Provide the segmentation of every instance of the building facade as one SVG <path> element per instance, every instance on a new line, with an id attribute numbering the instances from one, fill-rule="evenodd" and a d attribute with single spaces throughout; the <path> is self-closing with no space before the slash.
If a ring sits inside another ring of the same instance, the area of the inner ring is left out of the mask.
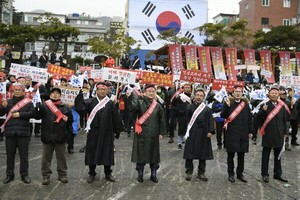
<path id="1" fill-rule="evenodd" d="M 6 24 L 12 24 L 13 14 L 13 0 L 0 0 L 0 22 Z"/>
<path id="2" fill-rule="evenodd" d="M 251 28 L 254 33 L 258 30 L 269 31 L 273 27 L 283 25 L 294 25 L 299 23 L 300 8 L 299 7 L 299 0 L 241 0 L 239 3 L 239 19 L 248 21 L 248 28 Z"/>

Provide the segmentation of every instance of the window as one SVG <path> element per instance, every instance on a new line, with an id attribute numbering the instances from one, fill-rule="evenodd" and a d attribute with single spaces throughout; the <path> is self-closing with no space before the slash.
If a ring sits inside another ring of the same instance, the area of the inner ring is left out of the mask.
<path id="1" fill-rule="evenodd" d="M 270 4 L 270 0 L 262 0 L 262 6 L 269 6 Z"/>
<path id="2" fill-rule="evenodd" d="M 249 3 L 245 4 L 245 10 L 248 10 L 249 8 L 249 4 L 247 4 Z"/>
<path id="3" fill-rule="evenodd" d="M 269 18 L 261 18 L 261 25 L 269 25 Z"/>
<path id="4" fill-rule="evenodd" d="M 287 26 L 291 25 L 290 19 L 283 19 L 283 25 Z"/>
<path id="5" fill-rule="evenodd" d="M 283 7 L 286 8 L 290 8 L 291 6 L 291 0 L 283 0 Z"/>

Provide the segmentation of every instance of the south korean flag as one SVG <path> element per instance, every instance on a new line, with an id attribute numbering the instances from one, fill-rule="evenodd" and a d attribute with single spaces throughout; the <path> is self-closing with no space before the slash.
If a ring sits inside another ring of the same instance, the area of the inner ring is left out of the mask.
<path id="1" fill-rule="evenodd" d="M 150 49 L 152 50 L 157 49 L 164 45 L 165 41 L 161 41 L 157 39 L 158 35 L 167 30 L 173 30 L 175 35 L 193 40 L 196 44 L 200 45 L 204 41 L 204 37 L 200 36 L 198 30 L 194 30 L 198 27 L 201 26 L 207 22 L 207 10 L 208 6 L 207 1 L 201 0 L 183 0 L 179 1 L 169 0 L 129 0 L 128 7 L 128 34 L 136 40 L 141 41 L 141 49 Z"/>

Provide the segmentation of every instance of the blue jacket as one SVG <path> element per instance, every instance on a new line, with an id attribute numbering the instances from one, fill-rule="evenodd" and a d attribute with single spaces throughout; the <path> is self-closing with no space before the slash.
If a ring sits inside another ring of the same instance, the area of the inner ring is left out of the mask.
<path id="1" fill-rule="evenodd" d="M 78 133 L 78 128 L 80 121 L 80 116 L 78 112 L 76 111 L 75 107 L 72 107 L 71 109 L 73 117 L 73 119 L 72 127 L 73 133 L 72 131 L 73 135 L 77 135 Z"/>

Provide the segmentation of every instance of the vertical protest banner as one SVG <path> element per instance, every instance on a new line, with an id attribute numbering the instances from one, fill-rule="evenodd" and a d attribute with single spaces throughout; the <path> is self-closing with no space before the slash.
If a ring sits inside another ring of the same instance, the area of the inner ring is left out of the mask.
<path id="1" fill-rule="evenodd" d="M 237 64 L 237 52 L 236 48 L 225 48 L 226 59 L 226 63 L 227 69 L 228 80 L 232 80 L 236 81 L 237 79 L 237 75 L 238 71 L 235 68 L 235 67 Z"/>
<path id="2" fill-rule="evenodd" d="M 185 52 L 186 66 L 188 70 L 198 70 L 197 52 L 197 50 L 196 46 L 193 46 L 187 45 L 185 46 L 184 47 Z"/>
<path id="3" fill-rule="evenodd" d="M 296 64 L 297 68 L 297 72 L 298 74 L 296 75 L 300 76 L 300 52 L 295 52 Z"/>
<path id="4" fill-rule="evenodd" d="M 290 76 L 294 75 L 292 73 L 292 67 L 290 61 L 290 52 L 286 51 L 279 51 L 280 62 L 281 66 L 281 74 L 283 75 Z"/>
<path id="5" fill-rule="evenodd" d="M 10 69 L 10 73 L 11 75 L 15 75 L 17 77 L 21 77 L 30 76 L 32 79 L 32 81 L 43 83 L 46 83 L 49 75 L 47 72 L 47 69 L 34 67 L 31 66 L 18 64 L 12 63 Z"/>
<path id="6" fill-rule="evenodd" d="M 205 73 L 212 73 L 212 67 L 211 63 L 210 52 L 209 47 L 203 46 L 197 48 L 198 50 L 199 59 L 200 67 L 200 71 L 204 72 Z"/>
<path id="7" fill-rule="evenodd" d="M 172 44 L 168 46 L 169 50 L 169 58 L 172 71 L 172 74 L 175 75 L 179 75 L 180 73 L 183 68 L 182 58 L 181 45 L 179 44 Z"/>
<path id="8" fill-rule="evenodd" d="M 222 52 L 222 48 L 218 47 L 210 47 L 210 50 L 212 59 L 213 67 L 216 80 L 217 79 L 227 80 L 224 67 Z"/>
<path id="9" fill-rule="evenodd" d="M 261 66 L 261 75 L 264 75 L 269 83 L 273 83 L 275 82 L 274 75 L 272 68 L 271 57 L 271 51 L 269 50 L 260 50 Z"/>

